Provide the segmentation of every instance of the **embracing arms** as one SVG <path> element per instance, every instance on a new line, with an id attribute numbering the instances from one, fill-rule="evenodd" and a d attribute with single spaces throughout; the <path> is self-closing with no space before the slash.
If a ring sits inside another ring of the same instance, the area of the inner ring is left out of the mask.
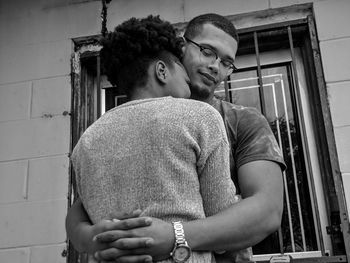
<path id="1" fill-rule="evenodd" d="M 190 246 L 194 250 L 222 250 L 237 251 L 254 245 L 262 240 L 271 233 L 277 230 L 280 225 L 283 206 L 283 193 L 282 174 L 280 166 L 276 163 L 271 161 L 254 161 L 241 166 L 239 170 L 239 183 L 242 191 L 243 199 L 238 203 L 215 215 L 199 220 L 183 223 L 187 240 Z M 97 239 L 102 243 L 108 243 L 113 249 L 101 251 L 98 254 L 101 259 L 110 259 L 117 258 L 126 253 L 121 249 L 127 249 L 130 254 L 147 254 L 157 257 L 163 258 L 169 255 L 171 249 L 174 243 L 174 234 L 170 224 L 158 219 L 153 218 L 152 223 L 150 227 L 143 227 L 125 231 L 126 233 L 111 230 L 97 235 Z M 132 237 L 152 237 L 154 241 L 150 246 L 141 248 L 132 243 Z M 113 241 L 120 239 L 119 247 Z M 122 239 L 126 234 L 131 239 Z M 158 249 L 161 243 L 163 247 L 162 251 Z"/>

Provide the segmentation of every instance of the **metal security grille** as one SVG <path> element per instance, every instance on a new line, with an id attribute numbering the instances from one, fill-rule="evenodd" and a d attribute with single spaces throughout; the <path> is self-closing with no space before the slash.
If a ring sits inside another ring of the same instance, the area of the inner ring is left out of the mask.
<path id="1" fill-rule="evenodd" d="M 312 108 L 305 120 L 305 114 L 307 110 L 303 108 L 302 100 L 309 100 L 308 104 L 313 108 L 315 101 L 310 90 L 307 95 L 301 93 L 301 89 L 311 89 L 309 71 L 297 68 L 297 62 L 307 67 L 307 50 L 310 46 L 310 39 L 308 33 L 308 19 L 277 24 L 266 27 L 253 28 L 240 32 L 240 47 L 238 51 L 238 55 L 246 58 L 248 54 L 255 56 L 255 62 L 253 66 L 244 67 L 233 73 L 221 86 L 216 92 L 217 96 L 232 103 L 257 108 L 268 120 L 283 153 L 284 158 L 288 168 L 283 172 L 284 190 L 284 210 L 282 224 L 278 232 L 273 234 L 253 248 L 254 254 L 293 253 L 301 252 L 308 256 L 313 256 L 317 257 L 331 253 L 332 248 L 326 240 L 330 238 L 325 233 L 327 218 L 320 218 L 320 200 L 327 197 L 317 195 L 314 182 L 316 177 L 329 176 L 321 173 L 316 173 L 309 147 L 310 134 L 307 134 L 309 123 L 315 113 Z M 268 54 L 273 54 L 281 50 L 288 53 L 289 60 L 282 62 L 269 62 L 261 63 L 262 58 Z M 300 73 L 306 80 L 305 87 L 300 87 Z M 323 190 L 328 194 L 335 190 L 331 186 Z M 318 137 L 323 136 L 316 131 L 311 137 Z M 340 249 L 333 241 L 333 249 Z M 317 162 L 323 162 L 314 153 Z M 327 205 L 332 206 L 326 199 Z M 295 57 L 298 51 L 298 58 Z"/>
<path id="2" fill-rule="evenodd" d="M 283 172 L 284 186 L 284 211 L 282 225 L 279 231 L 271 236 L 254 248 L 254 254 L 262 254 L 294 252 L 321 251 L 320 236 L 317 229 L 318 221 L 315 212 L 315 205 L 313 201 L 313 187 L 303 129 L 299 89 L 294 50 L 293 29 L 297 34 L 304 29 L 297 24 L 295 25 L 282 25 L 274 29 L 263 29 L 243 34 L 241 38 L 245 49 L 238 54 L 248 53 L 254 50 L 256 61 L 256 67 L 244 69 L 232 74 L 223 86 L 223 91 L 218 90 L 217 95 L 224 95 L 225 99 L 233 103 L 257 108 L 267 118 L 279 144 L 288 168 Z M 292 61 L 282 64 L 261 65 L 260 55 L 265 52 L 276 51 L 278 42 L 278 49 L 288 49 Z"/>

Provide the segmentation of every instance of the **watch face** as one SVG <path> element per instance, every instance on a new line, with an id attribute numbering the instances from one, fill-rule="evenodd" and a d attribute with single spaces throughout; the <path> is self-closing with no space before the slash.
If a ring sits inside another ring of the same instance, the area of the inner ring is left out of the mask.
<path id="1" fill-rule="evenodd" d="M 183 246 L 179 245 L 174 252 L 174 256 L 173 256 L 177 263 L 178 262 L 185 262 L 190 256 L 190 248 L 187 246 Z"/>

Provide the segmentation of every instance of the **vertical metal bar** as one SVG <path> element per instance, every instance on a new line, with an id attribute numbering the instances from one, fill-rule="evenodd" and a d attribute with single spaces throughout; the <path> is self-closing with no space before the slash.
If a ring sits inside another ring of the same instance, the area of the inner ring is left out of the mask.
<path id="1" fill-rule="evenodd" d="M 296 63 L 295 58 L 293 41 L 291 28 L 292 27 L 288 26 L 288 35 L 292 60 L 293 74 L 294 83 L 296 91 L 298 92 L 300 88 L 297 74 Z M 298 188 L 296 183 L 296 191 L 298 203 L 298 209 L 300 209 L 299 213 L 301 229 L 302 239 L 304 252 L 306 249 L 305 232 L 304 228 L 303 219 L 301 212 L 301 208 L 299 208 L 299 201 L 300 203 L 299 197 L 299 193 Z M 300 112 L 301 108 L 301 105 L 298 100 L 300 97 L 299 95 L 298 98 L 296 98 L 297 108 L 298 119 L 301 120 L 301 116 Z M 302 146 L 305 146 L 304 142 Z"/>
<path id="2" fill-rule="evenodd" d="M 265 107 L 265 103 L 263 87 L 262 75 L 261 70 L 260 57 L 259 53 L 258 38 L 256 30 L 254 33 L 254 41 L 256 56 L 257 66 L 258 80 L 259 90 L 259 94 L 261 110 L 262 114 L 265 115 L 266 111 Z"/>
<path id="3" fill-rule="evenodd" d="M 294 155 L 294 150 L 292 142 L 291 131 L 289 123 L 289 118 L 287 105 L 285 92 L 284 89 L 284 85 L 282 81 L 282 90 L 284 107 L 285 113 L 286 123 L 289 148 L 290 156 L 292 164 L 292 168 L 294 183 L 296 194 L 297 203 L 299 219 L 300 221 L 301 232 L 303 241 L 305 240 L 304 230 L 302 214 L 301 209 L 301 205 L 299 196 L 299 192 L 297 180 L 297 175 L 295 162 Z M 295 252 L 295 247 L 293 244 L 293 252 Z"/>
<path id="4" fill-rule="evenodd" d="M 97 66 L 96 64 L 97 70 L 97 75 L 96 79 L 97 83 L 97 89 L 96 100 L 97 108 L 96 119 L 100 117 L 101 113 L 101 75 L 100 77 L 101 71 L 101 60 L 99 55 L 97 55 Z"/>
<path id="5" fill-rule="evenodd" d="M 287 184 L 287 180 L 285 171 L 283 171 L 283 179 L 285 194 L 286 201 L 287 207 L 288 221 L 291 238 L 291 242 L 293 250 L 294 252 L 295 250 L 294 239 L 293 226 L 291 218 L 291 209 L 290 204 L 289 193 Z M 283 147 L 280 128 L 280 124 L 277 103 L 276 93 L 275 89 L 275 85 L 273 83 L 273 90 L 272 88 L 273 93 L 274 109 L 275 113 L 276 123 L 278 142 L 281 149 L 283 148 Z M 280 247 L 281 253 L 284 253 L 283 248 L 283 237 L 281 232 L 281 228 L 279 228 L 279 237 Z M 283 88 L 282 80 L 283 82 L 282 75 L 280 76 L 281 88 L 282 90 Z M 283 154 L 283 150 L 282 153 L 282 157 L 284 158 Z"/>
<path id="6" fill-rule="evenodd" d="M 227 102 L 230 102 L 229 93 L 228 88 L 229 88 L 228 86 L 228 82 L 226 77 L 224 80 L 225 99 Z"/>

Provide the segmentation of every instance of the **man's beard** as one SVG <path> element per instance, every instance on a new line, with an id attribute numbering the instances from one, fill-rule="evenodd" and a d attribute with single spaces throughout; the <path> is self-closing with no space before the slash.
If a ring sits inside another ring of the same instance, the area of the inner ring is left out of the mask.
<path id="1" fill-rule="evenodd" d="M 207 100 L 210 96 L 211 94 L 210 89 L 206 88 L 196 88 L 190 85 L 191 95 L 190 99 L 201 100 Z"/>

